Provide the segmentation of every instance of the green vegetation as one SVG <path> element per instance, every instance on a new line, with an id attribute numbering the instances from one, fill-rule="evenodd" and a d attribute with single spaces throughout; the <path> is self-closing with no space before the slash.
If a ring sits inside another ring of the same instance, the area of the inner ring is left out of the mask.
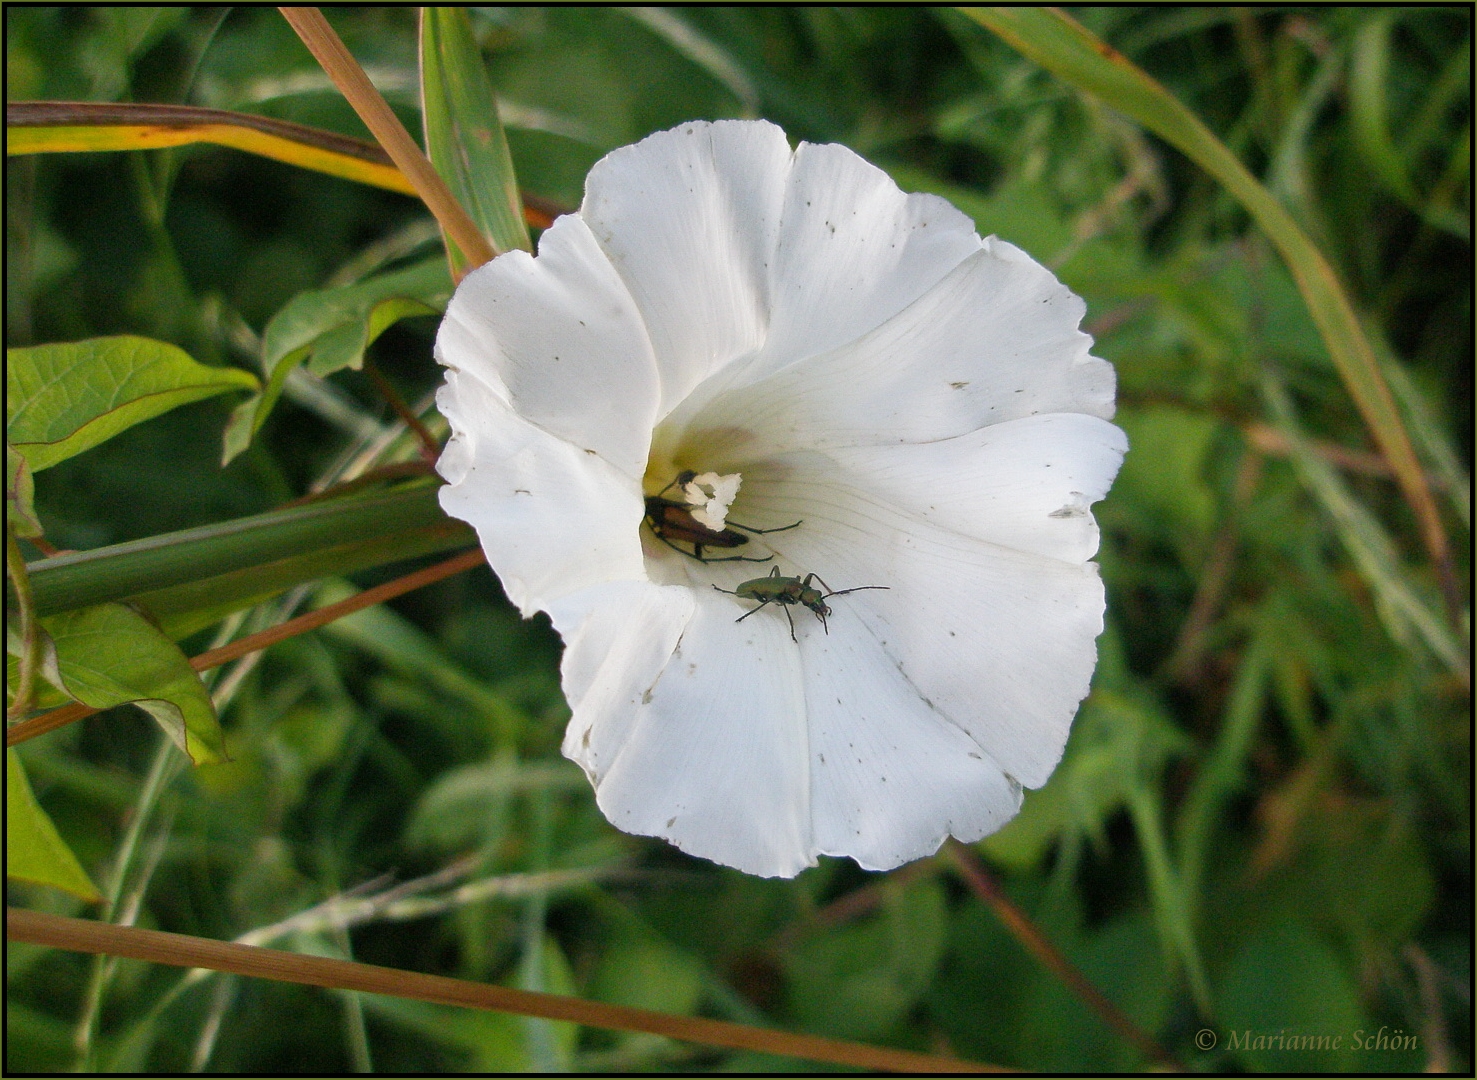
<path id="1" fill-rule="evenodd" d="M 584 172 L 607 151 L 687 119 L 764 116 L 808 142 L 844 142 L 913 190 L 934 191 L 1050 267 L 1086 301 L 1097 354 L 1115 363 L 1130 454 L 1099 516 L 1108 609 L 1097 674 L 1057 773 L 979 853 L 1020 908 L 1106 996 L 1188 1068 L 1206 1071 L 1464 1071 L 1471 1068 L 1470 487 L 1472 432 L 1470 8 L 1108 8 L 1072 13 L 1204 122 L 1204 138 L 1060 28 L 1015 12 L 982 21 L 934 9 L 474 9 L 468 23 L 443 14 L 420 46 L 413 8 L 328 8 L 331 21 L 410 131 L 421 133 L 421 48 L 437 76 L 432 111 L 489 99 L 464 57 L 478 43 L 504 125 L 434 116 L 432 156 L 488 235 L 523 243 L 503 188 L 474 186 L 509 157 L 529 206 L 578 206 Z M 29 838 L 11 904 L 650 1008 L 804 1031 L 1036 1070 L 1143 1070 L 1150 1062 L 1033 956 L 942 857 L 881 877 L 832 859 L 788 882 L 749 878 L 610 827 L 578 768 L 560 757 L 559 641 L 543 616 L 524 623 L 480 567 L 206 674 L 220 723 L 183 659 L 447 556 L 468 534 L 435 518 L 418 439 L 388 402 L 400 398 L 441 438 L 431 341 L 451 284 L 436 225 L 416 198 L 216 145 L 157 150 L 13 155 L 7 165 L 8 522 L 31 573 L 7 597 L 32 596 L 71 695 L 94 704 L 146 698 L 19 745 L 10 764 L 10 818 Z M 813 1065 L 497 1014 L 10 946 L 6 1068 L 16 1071 L 754 1071 Z M 367 139 L 366 130 L 274 8 L 7 7 L 7 100 L 179 103 L 249 112 Z M 13 612 L 9 685 L 41 711 L 68 700 L 41 675 Z M 202 528 L 191 537 L 81 564 L 44 557 Z M 347 892 L 377 898 L 350 927 L 313 908 Z M 367 469 L 370 480 L 339 500 L 283 505 Z M 60 387 L 52 365 L 89 356 L 93 380 Z M 203 528 L 276 511 L 253 533 Z M 1435 499 L 1423 509 L 1404 445 Z M 64 585 L 98 606 L 67 608 Z"/>

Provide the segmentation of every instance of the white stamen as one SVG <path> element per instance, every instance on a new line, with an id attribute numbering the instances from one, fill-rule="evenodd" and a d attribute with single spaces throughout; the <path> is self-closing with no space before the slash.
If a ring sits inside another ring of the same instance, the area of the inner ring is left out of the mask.
<path id="1" fill-rule="evenodd" d="M 696 476 L 682 488 L 688 504 L 698 508 L 692 511 L 693 518 L 706 527 L 719 532 L 725 528 L 726 515 L 741 485 L 741 474 L 720 475 L 714 472 L 708 472 Z"/>

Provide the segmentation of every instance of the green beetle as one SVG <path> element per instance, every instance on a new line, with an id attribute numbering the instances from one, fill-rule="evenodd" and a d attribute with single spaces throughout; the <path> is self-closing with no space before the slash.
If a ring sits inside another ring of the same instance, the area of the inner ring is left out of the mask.
<path id="1" fill-rule="evenodd" d="M 749 543 L 743 531 L 760 535 L 793 529 L 803 522 L 775 529 L 759 529 L 731 523 L 734 527 L 717 530 L 705 526 L 694 517 L 690 504 L 666 498 L 665 493 L 674 487 L 682 488 L 696 477 L 695 471 L 682 471 L 671 483 L 655 495 L 645 497 L 645 521 L 654 536 L 673 550 L 704 563 L 733 561 L 764 562 L 772 560 L 774 555 L 758 558 L 736 555 L 716 558 L 705 556 L 704 548 L 732 549 Z M 691 544 L 691 551 L 678 547 L 676 542 Z"/>
<path id="2" fill-rule="evenodd" d="M 789 624 L 792 641 L 798 642 L 788 606 L 801 605 L 811 610 L 822 623 L 824 630 L 828 633 L 827 617 L 833 612 L 825 602 L 830 597 L 868 590 L 888 590 L 888 586 L 866 586 L 834 591 L 817 574 L 809 573 L 803 578 L 781 576 L 777 565 L 767 577 L 753 579 L 740 583 L 735 590 L 728 590 L 712 585 L 716 591 L 759 602 L 759 606 L 747 612 L 734 621 L 742 621 L 772 602 L 782 604 Z M 819 582 L 828 591 L 824 593 L 812 586 L 813 581 Z"/>

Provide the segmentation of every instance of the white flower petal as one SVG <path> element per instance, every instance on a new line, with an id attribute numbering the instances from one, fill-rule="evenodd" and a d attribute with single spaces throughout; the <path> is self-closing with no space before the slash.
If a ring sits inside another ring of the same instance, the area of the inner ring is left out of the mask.
<path id="1" fill-rule="evenodd" d="M 638 481 L 644 473 L 659 396 L 656 365 L 639 311 L 587 226 L 575 215 L 562 216 L 541 236 L 538 257 L 512 250 L 468 275 L 454 294 L 437 337 L 438 358 L 449 367 L 472 372 L 494 388 L 526 419 L 582 449 L 592 449 Z"/>
<path id="2" fill-rule="evenodd" d="M 643 688 L 625 744 L 597 787 L 597 803 L 613 824 L 628 832 L 665 838 L 683 850 L 761 876 L 791 876 L 814 862 L 809 827 L 810 803 L 805 706 L 799 655 L 784 621 L 756 617 L 737 623 L 734 603 L 710 589 L 694 589 L 695 611 L 665 668 L 651 686 Z"/>
<path id="3" fill-rule="evenodd" d="M 1022 791 L 966 733 L 925 704 L 919 694 L 849 606 L 856 595 L 834 599 L 829 636 L 816 624 L 802 636 L 810 739 L 812 823 L 815 846 L 820 853 L 851 856 L 866 869 L 885 870 L 934 853 L 948 834 L 970 843 L 1001 828 L 1019 809 Z M 810 612 L 801 612 L 805 621 L 814 623 Z"/>
<path id="4" fill-rule="evenodd" d="M 1097 552 L 1100 532 L 1088 507 L 1105 496 L 1128 446 L 1122 430 L 1100 418 L 1078 413 L 1053 413 L 1018 419 L 938 442 L 835 449 L 827 453 L 854 485 L 865 488 L 899 508 L 937 526 L 1000 545 L 1073 563 L 1084 563 Z"/>
<path id="5" fill-rule="evenodd" d="M 782 129 L 765 122 L 689 122 L 608 154 L 589 173 L 581 213 L 627 287 L 645 321 L 660 369 L 663 415 L 723 364 L 756 349 L 764 341 L 768 311 L 768 265 L 773 256 L 791 153 Z"/>
<path id="6" fill-rule="evenodd" d="M 888 175 L 845 147 L 802 143 L 795 153 L 787 187 L 779 240 L 771 273 L 771 320 L 760 358 L 745 371 L 745 379 L 757 379 L 801 359 L 835 349 L 866 334 L 922 296 L 982 244 L 970 219 L 944 200 L 933 195 L 902 193 Z"/>
<path id="7" fill-rule="evenodd" d="M 984 426 L 1046 412 L 1079 412 L 1106 418 L 1112 415 L 1114 380 L 1112 366 L 1088 354 L 1092 339 L 1078 330 L 1084 303 L 1018 250 L 993 238 L 919 300 L 860 340 L 795 364 L 758 383 L 724 394 L 691 424 L 694 440 L 733 445 L 736 459 L 720 463 L 739 472 L 745 456 L 787 450 L 925 442 L 954 437 Z"/>
<path id="8" fill-rule="evenodd" d="M 592 587 L 557 600 L 549 605 L 550 617 L 565 643 L 560 679 L 572 713 L 563 744 L 563 754 L 581 765 L 597 788 L 625 745 L 644 697 L 666 667 L 696 608 L 689 588 L 656 585 L 638 581 L 623 581 Z"/>
<path id="9" fill-rule="evenodd" d="M 1096 658 L 1095 640 L 1102 630 L 1103 594 L 1095 563 L 1077 565 L 1015 551 L 929 525 L 862 490 L 843 485 L 824 468 L 825 456 L 817 454 L 812 465 L 801 468 L 794 454 L 772 473 L 758 466 L 745 473 L 745 489 L 756 512 L 771 518 L 803 519 L 804 527 L 765 538 L 786 562 L 820 574 L 833 589 L 881 584 L 891 590 L 860 592 L 844 598 L 847 614 L 866 623 L 927 703 L 968 732 L 1005 771 L 1029 788 L 1043 785 L 1059 758 L 1077 705 L 1086 694 Z"/>
<path id="10" fill-rule="evenodd" d="M 559 597 L 600 582 L 646 577 L 638 532 L 644 511 L 639 484 L 594 453 L 557 438 L 514 413 L 494 390 L 469 372 L 451 370 L 436 400 L 455 432 L 437 465 L 449 484 L 441 489 L 439 501 L 448 514 L 471 523 L 510 600 L 527 616 Z"/>

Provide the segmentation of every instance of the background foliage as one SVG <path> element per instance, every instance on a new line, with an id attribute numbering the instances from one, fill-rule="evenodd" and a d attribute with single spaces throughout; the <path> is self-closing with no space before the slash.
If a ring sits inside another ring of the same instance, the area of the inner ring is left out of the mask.
<path id="1" fill-rule="evenodd" d="M 1470 1069 L 1470 733 L 1466 631 L 1448 625 L 1412 517 L 1376 454 L 1285 268 L 1236 203 L 1179 154 L 954 13 L 914 9 L 552 9 L 473 11 L 521 187 L 566 208 L 578 205 L 584 173 L 606 151 L 687 119 L 764 115 L 797 139 L 844 142 L 914 189 L 935 191 L 1050 266 L 1086 300 L 1098 354 L 1115 362 L 1130 453 L 1100 516 L 1109 604 L 1099 670 L 1059 771 L 1010 827 L 978 846 L 1018 903 L 1111 998 L 1192 1068 L 1276 1071 Z M 286 643 L 214 683 L 232 761 L 190 769 L 139 711 L 124 707 L 20 748 L 37 797 L 90 874 L 143 924 L 397 966 L 966 1056 L 1029 1069 L 1137 1069 L 1145 1063 L 1036 962 L 939 861 L 878 878 L 833 859 L 789 882 L 753 879 L 611 829 L 558 744 L 567 712 L 557 686 L 558 641 L 543 617 L 522 623 L 483 568 Z M 1195 111 L 1291 210 L 1336 267 L 1379 352 L 1469 580 L 1471 440 L 1470 8 L 1152 8 L 1074 13 Z M 22 156 L 7 165 L 7 346 L 134 333 L 172 342 L 203 363 L 259 369 L 269 322 L 298 296 L 437 255 L 435 231 L 418 201 L 217 147 L 135 153 Z M 541 1022 L 10 947 L 7 1068 L 260 1071 L 787 1068 L 789 1063 Z M 37 508 L 51 544 L 79 550 L 268 510 L 304 493 L 359 440 L 396 423 L 367 373 L 308 365 L 245 453 L 219 467 L 229 395 L 178 407 L 36 476 Z M 271 8 L 6 8 L 7 99 L 180 102 L 261 113 L 364 137 L 363 126 Z M 420 130 L 414 11 L 332 8 L 332 23 L 413 132 Z M 366 354 L 407 400 L 424 403 L 440 378 L 429 352 L 436 319 L 422 314 L 388 328 Z M 348 933 L 299 914 L 332 897 L 441 872 Z M 1338 1052 L 1233 1047 L 1231 1032 L 1344 1034 Z M 63 893 L 12 882 L 11 901 L 71 914 L 88 909 Z M 1417 1038 L 1399 1051 L 1354 1047 L 1380 1028 Z M 359 586 L 403 573 L 404 565 L 352 575 Z M 183 642 L 189 654 L 213 644 L 209 629 Z M 444 286 L 428 280 L 423 303 L 444 304 Z"/>

